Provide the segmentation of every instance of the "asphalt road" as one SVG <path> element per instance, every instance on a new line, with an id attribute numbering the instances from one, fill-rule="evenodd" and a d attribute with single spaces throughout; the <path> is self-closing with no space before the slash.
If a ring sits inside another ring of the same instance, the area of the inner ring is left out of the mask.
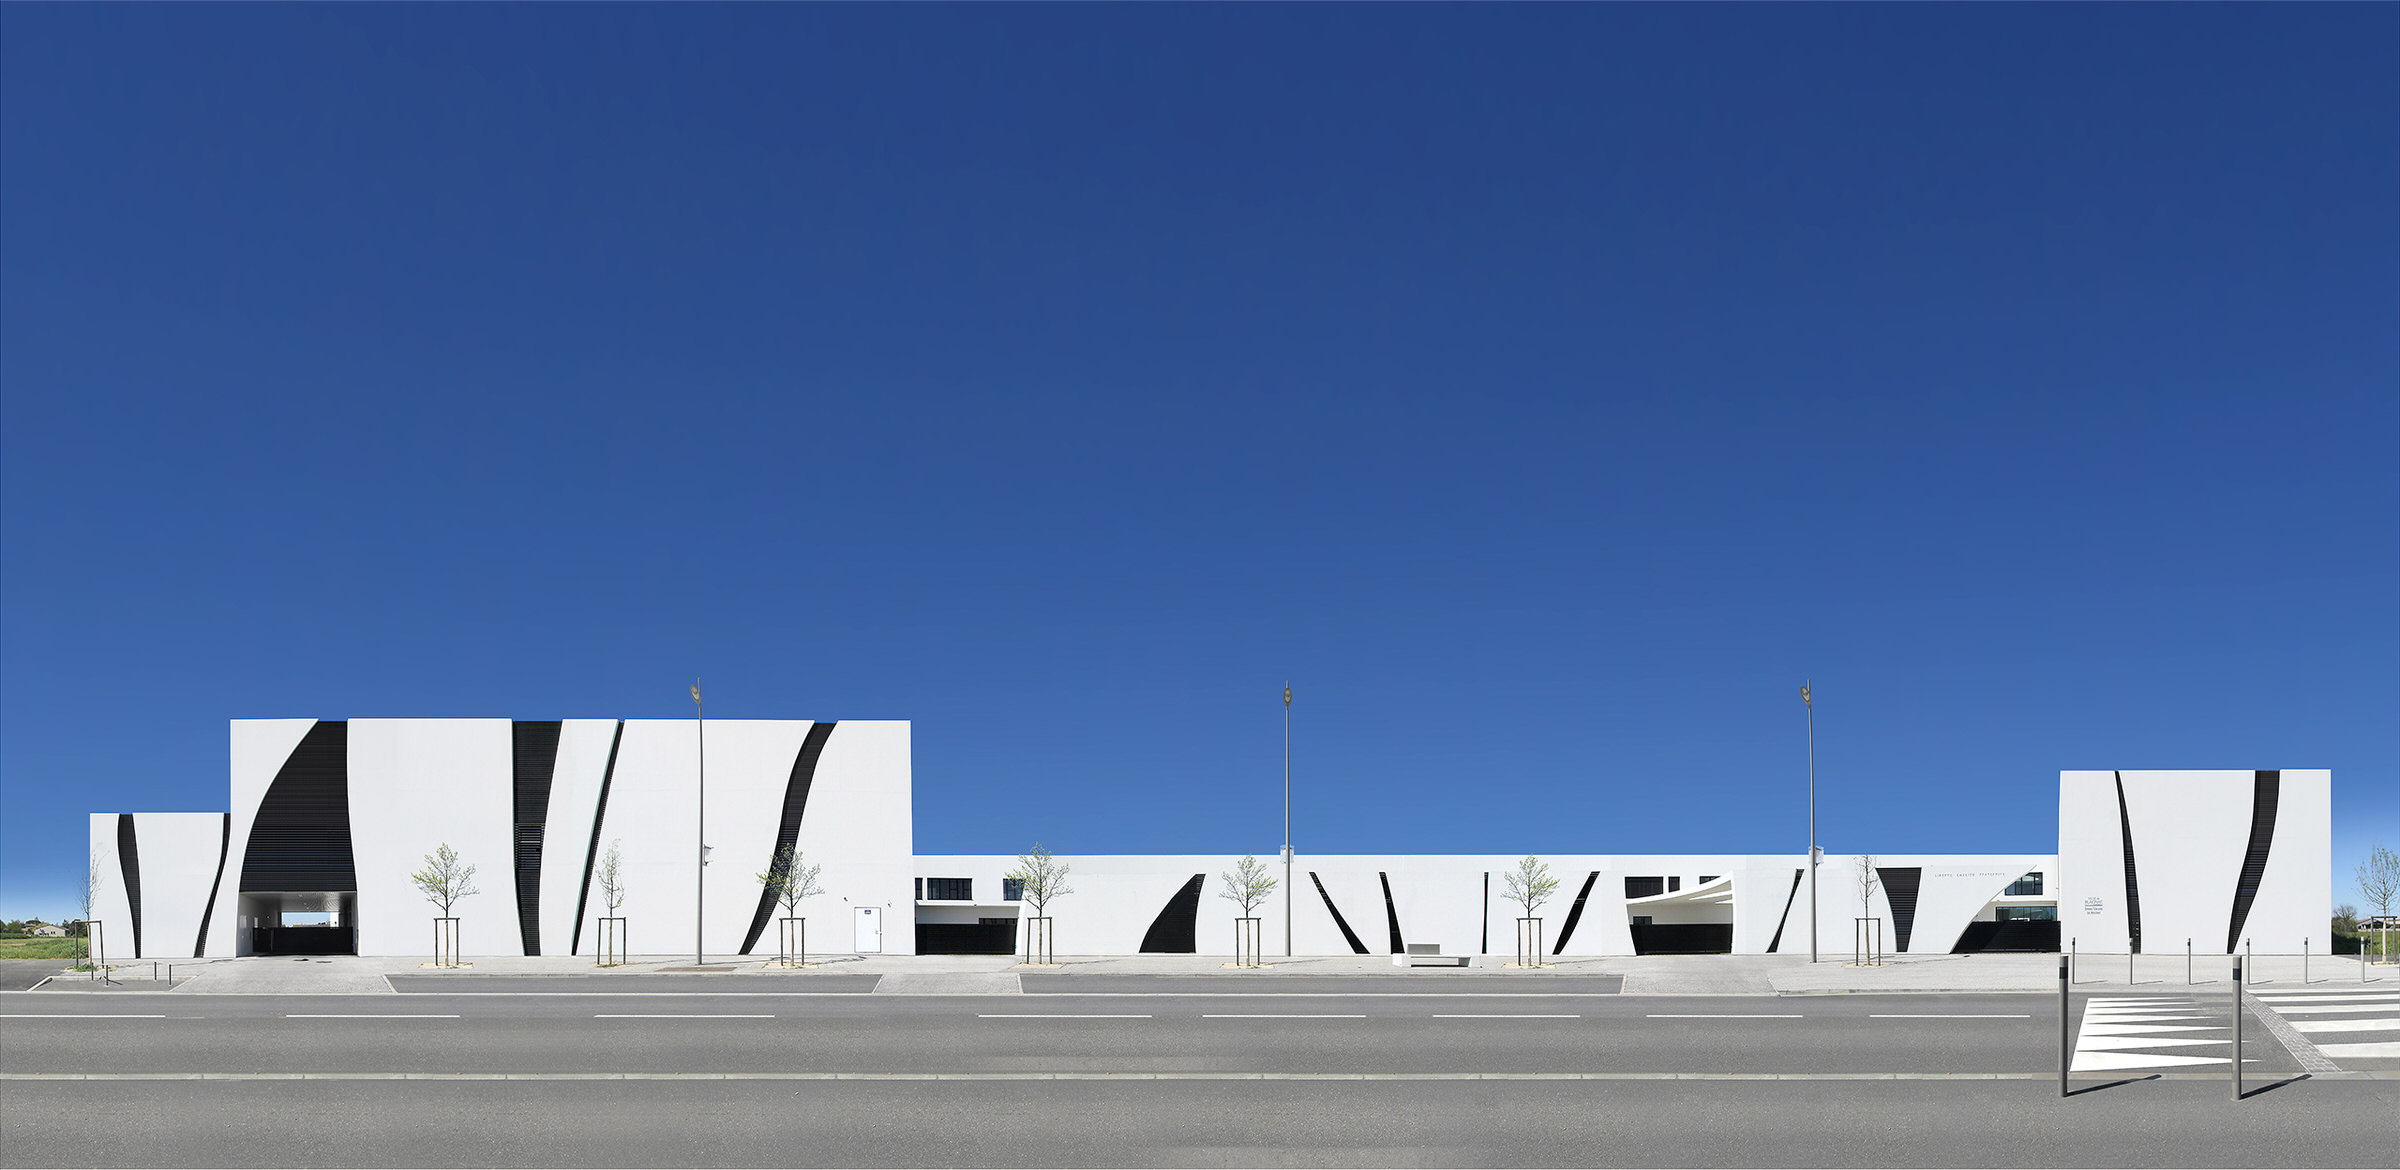
<path id="1" fill-rule="evenodd" d="M 2299 1066 L 2261 1030 L 2253 1035 L 2252 1098 L 2233 1105 L 2222 1071 L 2082 1077 L 2076 1098 L 2057 1100 L 2055 1001 L 2027 995 L 1761 997 L 1185 995 L 561 994 L 301 997 L 35 993 L 0 997 L 0 1161 L 8 1165 L 1228 1164 L 2099 1164 L 2120 1165 L 2394 1164 L 2388 1118 L 2400 1112 L 2400 1081 L 2295 1078 Z"/>

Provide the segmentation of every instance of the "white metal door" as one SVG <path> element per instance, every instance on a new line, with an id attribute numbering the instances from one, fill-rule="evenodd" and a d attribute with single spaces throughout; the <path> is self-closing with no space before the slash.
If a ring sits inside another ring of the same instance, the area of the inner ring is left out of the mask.
<path id="1" fill-rule="evenodd" d="M 858 953 L 880 953 L 882 949 L 882 918 L 879 907 L 856 907 L 856 949 Z"/>

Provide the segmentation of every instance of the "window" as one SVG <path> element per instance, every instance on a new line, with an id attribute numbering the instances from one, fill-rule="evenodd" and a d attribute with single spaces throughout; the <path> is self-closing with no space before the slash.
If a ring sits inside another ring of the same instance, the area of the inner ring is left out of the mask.
<path id="1" fill-rule="evenodd" d="M 2043 894 L 2043 875 L 2037 871 L 2020 877 L 2006 889 L 2006 896 L 2039 896 Z"/>
<path id="2" fill-rule="evenodd" d="M 2047 906 L 2036 907 L 1999 907 L 1995 909 L 1995 920 L 2000 921 L 2051 921 L 2056 919 L 2056 908 Z"/>
<path id="3" fill-rule="evenodd" d="M 972 901 L 972 880 L 967 878 L 926 878 L 925 882 L 926 892 L 925 900 Z"/>
<path id="4" fill-rule="evenodd" d="M 1667 877 L 1667 892 L 1679 892 L 1681 883 L 1680 876 Z"/>
<path id="5" fill-rule="evenodd" d="M 915 898 L 920 901 L 924 900 L 925 893 L 924 888 L 924 879 L 918 877 L 915 881 Z"/>
<path id="6" fill-rule="evenodd" d="M 979 925 L 986 928 L 997 927 L 1013 927 L 1017 919 L 1010 917 L 981 917 L 977 920 Z"/>
<path id="7" fill-rule="evenodd" d="M 1666 892 L 1665 879 L 1655 876 L 1641 877 L 1629 876 L 1624 879 L 1625 885 L 1625 896 L 1629 899 L 1655 896 Z"/>
<path id="8" fill-rule="evenodd" d="M 1021 901 L 1023 897 L 1023 883 L 1021 879 L 1003 878 L 1003 901 Z"/>
<path id="9" fill-rule="evenodd" d="M 1718 879 L 1721 875 L 1701 875 L 1698 880 L 1700 885 L 1705 885 Z"/>
<path id="10" fill-rule="evenodd" d="M 1646 915 L 1634 915 L 1632 919 L 1631 925 L 1638 927 L 1646 927 L 1652 925 L 1652 916 Z"/>

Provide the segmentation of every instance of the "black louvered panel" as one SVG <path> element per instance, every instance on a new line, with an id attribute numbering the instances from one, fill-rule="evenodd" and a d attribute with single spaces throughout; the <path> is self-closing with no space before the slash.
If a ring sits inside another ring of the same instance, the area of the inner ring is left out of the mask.
<path id="1" fill-rule="evenodd" d="M 1405 954 L 1406 950 L 1400 925 L 1397 917 L 1396 906 L 1390 888 L 1387 874 L 1379 872 L 1383 896 L 1387 910 L 1387 914 L 1390 954 Z"/>
<path id="2" fill-rule="evenodd" d="M 117 829 L 117 842 L 121 873 L 128 900 L 135 959 L 142 958 L 142 896 L 139 867 L 137 834 L 133 814 L 119 814 Z"/>
<path id="3" fill-rule="evenodd" d="M 241 892 L 353 892 L 357 891 L 347 796 L 347 723 L 340 721 L 318 721 L 302 739 L 263 796 L 246 842 L 240 887 Z"/>
<path id="4" fill-rule="evenodd" d="M 580 954 L 580 931 L 584 922 L 604 824 L 609 793 L 613 780 L 613 772 L 622 740 L 624 720 L 617 720 L 595 807 L 585 866 L 578 896 L 575 921 L 571 935 L 570 954 Z"/>
<path id="5" fill-rule="evenodd" d="M 1922 873 L 1921 867 L 1878 867 L 1877 872 L 1893 915 L 1894 951 L 1902 953 L 1907 952 L 1912 931 Z"/>
<path id="6" fill-rule="evenodd" d="M 2269 856 L 2279 804 L 2280 771 L 2259 771 L 2254 774 L 2254 798 L 2252 820 L 2246 850 L 2233 898 L 2226 951 L 2229 955 L 2235 950 L 2262 879 Z"/>
<path id="7" fill-rule="evenodd" d="M 231 813 L 226 813 L 221 823 L 220 858 L 213 878 L 208 900 L 203 907 L 198 933 L 192 953 L 194 958 L 205 957 L 206 942 L 214 906 L 219 894 L 225 865 L 229 856 Z"/>
<path id="8" fill-rule="evenodd" d="M 1312 870 L 1310 876 L 1335 924 L 1355 954 L 1365 954 L 1369 953 L 1363 943 L 1348 924 L 1334 903 L 1318 875 Z"/>
<path id="9" fill-rule="evenodd" d="M 540 956 L 539 921 L 540 876 L 547 811 L 563 721 L 513 721 L 512 726 L 514 876 L 523 952 L 527 956 Z"/>
<path id="10" fill-rule="evenodd" d="M 1804 870 L 1796 869 L 1792 885 L 1787 893 L 1787 902 L 1774 934 L 1767 949 L 1767 953 L 1777 953 L 1796 898 L 1797 891 L 1805 874 Z"/>
<path id="11" fill-rule="evenodd" d="M 1140 953 L 1194 954 L 1197 950 L 1197 910 L 1205 878 L 1205 874 L 1195 874 L 1167 902 L 1147 931 L 1139 949 Z"/>
<path id="12" fill-rule="evenodd" d="M 2135 847 L 2130 828 L 2130 818 L 2126 802 L 2121 772 L 2115 772 L 2115 786 L 2119 805 L 2125 894 L 2128 926 L 2128 945 L 2131 953 L 2138 954 L 2142 952 L 2142 928 Z"/>
<path id="13" fill-rule="evenodd" d="M 1553 955 L 1562 955 L 1579 923 L 1589 897 L 1597 883 L 1598 871 L 1591 871 L 1572 903 L 1553 949 Z"/>
<path id="14" fill-rule="evenodd" d="M 1641 877 L 1629 876 L 1624 879 L 1626 899 L 1632 899 L 1656 896 L 1666 893 L 1665 878 L 1654 876 Z"/>
<path id="15" fill-rule="evenodd" d="M 797 838 L 802 825 L 815 770 L 837 723 L 828 721 L 813 724 L 804 739 L 788 777 L 779 822 L 774 853 L 765 859 L 764 872 L 773 872 L 775 861 L 787 849 L 797 850 Z M 773 915 L 778 899 L 776 890 L 771 885 L 762 887 L 760 900 L 740 952 L 743 956 L 751 953 Z"/>

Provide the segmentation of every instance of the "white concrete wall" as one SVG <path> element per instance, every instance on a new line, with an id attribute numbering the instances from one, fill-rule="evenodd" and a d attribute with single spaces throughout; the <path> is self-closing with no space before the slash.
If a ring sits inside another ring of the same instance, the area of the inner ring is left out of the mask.
<path id="1" fill-rule="evenodd" d="M 226 816 L 219 813 L 135 813 L 136 848 L 143 918 L 138 944 L 118 847 L 118 813 L 92 814 L 89 821 L 91 858 L 100 871 L 94 913 L 103 923 L 103 944 L 108 961 L 191 958 L 217 869 Z"/>
<path id="2" fill-rule="evenodd" d="M 845 950 L 851 945 L 850 906 L 880 905 L 904 927 L 886 929 L 884 953 L 910 953 L 913 940 L 906 929 L 911 833 L 909 724 L 904 721 L 850 721 L 836 725 L 818 762 L 796 843 L 804 864 L 822 865 L 819 881 L 826 892 L 803 903 L 813 950 Z M 628 720 L 601 832 L 602 852 L 619 843 L 628 900 L 620 910 L 637 953 L 676 954 L 693 949 L 698 734 L 691 720 Z M 811 724 L 799 721 L 710 720 L 707 727 L 708 823 L 712 853 L 705 877 L 706 953 L 722 957 L 739 952 L 757 910 L 762 886 L 755 878 L 770 864 L 790 772 Z M 584 953 L 591 953 L 602 904 L 595 891 L 586 910 Z M 776 939 L 770 923 L 752 953 L 771 952 Z"/>
<path id="3" fill-rule="evenodd" d="M 912 731 L 910 722 L 895 720 L 841 721 L 826 743 L 796 844 L 805 863 L 823 866 L 819 881 L 826 892 L 801 903 L 801 912 L 809 921 L 810 950 L 831 952 L 852 947 L 855 907 L 874 906 L 886 920 L 882 954 L 909 954 L 915 952 L 911 921 L 913 858 Z M 771 924 L 754 953 L 772 954 L 776 939 Z M 752 874 L 765 869 L 769 856 L 746 863 Z"/>
<path id="4" fill-rule="evenodd" d="M 357 881 L 357 945 L 362 955 L 431 955 L 434 919 L 440 912 L 411 881 L 437 847 L 446 843 L 475 868 L 472 882 L 481 892 L 454 904 L 462 955 L 522 954 L 513 876 L 513 744 L 511 722 L 505 719 L 354 719 L 349 721 L 348 790 L 352 848 Z"/>
<path id="5" fill-rule="evenodd" d="M 2128 945 L 2129 924 L 2123 856 L 2125 823 L 2130 823 L 2145 953 L 2181 951 L 2187 938 L 2198 953 L 2224 954 L 2252 820 L 2256 775 L 2253 771 L 2068 771 L 2060 776 L 2061 912 L 2064 933 L 2087 952 L 2122 952 Z M 2322 770 L 2282 770 L 2275 828 L 2265 870 L 2242 932 L 2261 953 L 2297 953 L 2305 936 L 2322 948 L 2331 911 L 2330 772 Z M 2120 820 L 2116 784 L 2122 775 L 2124 819 Z"/>

